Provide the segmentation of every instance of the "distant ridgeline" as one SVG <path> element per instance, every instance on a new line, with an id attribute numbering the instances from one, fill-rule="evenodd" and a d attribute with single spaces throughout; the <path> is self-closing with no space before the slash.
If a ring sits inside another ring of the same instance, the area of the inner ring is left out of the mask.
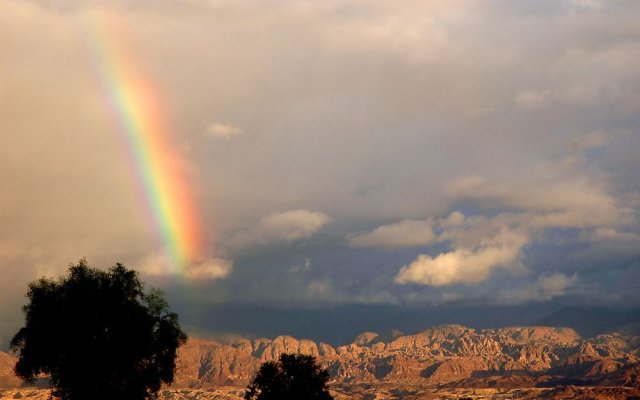
<path id="1" fill-rule="evenodd" d="M 222 326 L 226 332 L 249 333 L 251 337 L 274 337 L 283 333 L 283 327 L 287 328 L 286 333 L 292 336 L 308 338 L 338 346 L 351 342 L 354 337 L 365 330 L 383 334 L 395 329 L 407 333 L 419 332 L 426 327 L 447 324 L 459 324 L 477 329 L 496 328 L 511 326 L 552 326 L 573 328 L 583 337 L 591 337 L 612 331 L 640 335 L 640 308 L 570 307 L 547 304 L 528 304 L 509 306 L 471 305 L 444 305 L 436 307 L 425 305 L 348 304 L 331 307 L 281 307 L 264 305 L 226 304 L 209 306 L 205 312 L 192 316 L 189 310 L 178 310 L 182 322 L 188 325 L 196 325 L 204 331 L 217 331 Z"/>
<path id="2" fill-rule="evenodd" d="M 570 385 L 640 386 L 640 337 L 618 333 L 604 334 L 585 340 L 572 328 L 522 327 L 477 330 L 458 325 L 446 325 L 428 329 L 416 334 L 384 338 L 372 332 L 360 334 L 352 344 L 336 347 L 308 340 L 299 340 L 289 336 L 280 336 L 274 339 L 236 339 L 226 343 L 197 339 L 193 339 L 180 349 L 175 386 L 204 388 L 219 385 L 246 386 L 263 362 L 275 360 L 282 352 L 312 354 L 329 370 L 333 384 L 381 383 L 385 382 L 455 387 L 519 387 Z M 5 354 L 0 354 L 0 385 L 6 387 L 18 384 L 11 372 L 13 358 Z"/>

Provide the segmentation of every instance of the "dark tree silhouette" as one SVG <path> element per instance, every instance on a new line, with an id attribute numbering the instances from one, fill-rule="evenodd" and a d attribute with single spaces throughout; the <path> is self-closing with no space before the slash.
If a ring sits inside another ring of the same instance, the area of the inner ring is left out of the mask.
<path id="1" fill-rule="evenodd" d="M 16 375 L 31 382 L 41 374 L 48 375 L 53 388 L 53 395 L 63 400 L 114 400 L 139 400 L 153 398 L 163 383 L 172 383 L 174 374 L 177 348 L 187 340 L 179 325 L 177 315 L 169 311 L 168 305 L 159 291 L 144 292 L 143 285 L 136 272 L 118 264 L 108 271 L 91 268 L 83 258 L 78 264 L 69 266 L 69 276 L 56 281 L 43 278 L 30 284 L 27 294 L 29 301 L 23 308 L 27 321 L 10 342 L 11 350 L 19 356 L 15 369 Z"/>
<path id="2" fill-rule="evenodd" d="M 253 381 L 248 387 L 244 397 L 245 400 L 334 400 L 327 389 L 327 383 L 329 376 L 327 370 L 320 367 L 313 356 L 297 354 L 291 354 L 283 353 L 277 362 L 267 362 L 262 365 Z"/>

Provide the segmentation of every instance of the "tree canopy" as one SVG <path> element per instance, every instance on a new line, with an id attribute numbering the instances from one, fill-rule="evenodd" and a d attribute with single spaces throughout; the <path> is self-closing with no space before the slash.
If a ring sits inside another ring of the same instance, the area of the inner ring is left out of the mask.
<path id="1" fill-rule="evenodd" d="M 314 357 L 307 355 L 282 353 L 278 361 L 263 363 L 256 376 L 245 392 L 244 400 L 334 400 L 328 391 L 327 384 L 329 377 L 327 370 L 318 365 Z"/>
<path id="2" fill-rule="evenodd" d="M 53 395 L 63 400 L 109 399 L 138 400 L 151 398 L 163 384 L 173 382 L 178 347 L 186 341 L 186 336 L 180 328 L 177 315 L 171 312 L 161 293 L 155 290 L 146 293 L 137 273 L 119 264 L 106 271 L 90 267 L 84 259 L 69 267 L 68 276 L 54 280 L 43 278 L 30 283 L 27 295 L 29 302 L 24 306 L 25 326 L 19 330 L 10 343 L 11 350 L 19 356 L 14 372 L 26 381 L 32 381 L 41 374 L 48 375 L 53 388 Z"/>

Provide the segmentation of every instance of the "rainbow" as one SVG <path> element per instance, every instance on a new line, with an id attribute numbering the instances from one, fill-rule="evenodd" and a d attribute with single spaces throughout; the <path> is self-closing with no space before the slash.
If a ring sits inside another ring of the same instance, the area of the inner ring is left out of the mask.
<path id="1" fill-rule="evenodd" d="M 167 119 L 168 114 L 162 103 L 158 90 L 153 83 L 139 72 L 133 60 L 124 50 L 109 26 L 115 23 L 112 19 L 98 20 L 94 16 L 88 25 L 90 47 L 100 83 L 113 117 L 117 125 L 116 131 L 131 163 L 139 195 L 161 251 L 168 261 L 169 273 L 181 274 L 191 264 L 202 261 L 202 231 L 195 201 L 184 162 L 176 148 Z"/>

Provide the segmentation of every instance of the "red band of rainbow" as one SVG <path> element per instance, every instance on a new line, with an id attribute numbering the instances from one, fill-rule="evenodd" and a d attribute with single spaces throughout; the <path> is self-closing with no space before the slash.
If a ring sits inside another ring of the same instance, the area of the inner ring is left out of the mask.
<path id="1" fill-rule="evenodd" d="M 166 117 L 168 113 L 163 107 L 158 91 L 152 82 L 137 71 L 130 57 L 126 56 L 121 48 L 116 48 L 117 41 L 108 26 L 112 21 L 108 19 L 96 21 L 94 16 L 90 22 L 91 46 L 96 64 L 101 86 L 118 127 L 117 132 L 132 164 L 139 193 L 160 245 L 168 259 L 173 273 L 179 273 L 190 264 L 200 261 L 203 257 L 200 221 L 184 162 L 176 149 Z"/>

